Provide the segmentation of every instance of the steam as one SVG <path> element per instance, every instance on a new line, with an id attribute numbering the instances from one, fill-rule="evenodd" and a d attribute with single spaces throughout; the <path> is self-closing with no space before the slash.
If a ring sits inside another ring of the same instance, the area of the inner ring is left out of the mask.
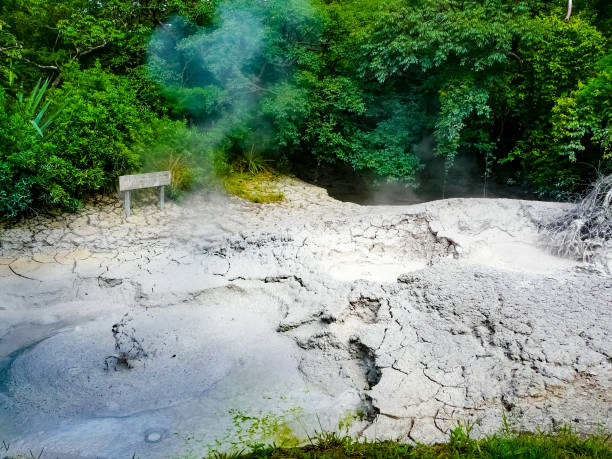
<path id="1" fill-rule="evenodd" d="M 211 28 L 203 28 L 192 25 L 183 17 L 175 16 L 155 32 L 149 47 L 149 72 L 164 89 L 165 94 L 177 108 L 186 113 L 194 123 L 206 129 L 210 146 L 218 146 L 233 128 L 244 122 L 254 107 L 256 100 L 255 84 L 252 78 L 252 71 L 262 52 L 262 26 L 260 20 L 250 13 L 243 11 L 232 12 L 222 6 L 217 24 Z"/>
<path id="2" fill-rule="evenodd" d="M 239 1 L 223 1 L 218 5 L 213 23 L 208 27 L 195 25 L 182 16 L 176 15 L 157 29 L 151 38 L 148 49 L 148 71 L 153 80 L 162 86 L 164 94 L 180 114 L 186 114 L 192 125 L 201 129 L 206 135 L 208 146 L 217 148 L 225 142 L 229 136 L 240 137 L 245 129 L 265 131 L 262 120 L 257 120 L 257 105 L 264 95 L 273 93 L 273 87 L 291 78 L 294 63 L 290 55 L 291 31 L 304 25 L 315 12 L 306 0 Z"/>

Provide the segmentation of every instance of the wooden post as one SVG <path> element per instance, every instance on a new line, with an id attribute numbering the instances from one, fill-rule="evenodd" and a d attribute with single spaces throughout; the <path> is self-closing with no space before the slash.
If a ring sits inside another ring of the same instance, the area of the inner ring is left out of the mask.
<path id="1" fill-rule="evenodd" d="M 131 215 L 130 200 L 130 192 L 129 190 L 124 192 L 124 204 L 126 216 L 128 217 Z"/>
<path id="2" fill-rule="evenodd" d="M 165 188 L 164 186 L 160 186 L 159 189 L 159 201 L 160 209 L 162 210 L 164 209 L 165 201 Z"/>

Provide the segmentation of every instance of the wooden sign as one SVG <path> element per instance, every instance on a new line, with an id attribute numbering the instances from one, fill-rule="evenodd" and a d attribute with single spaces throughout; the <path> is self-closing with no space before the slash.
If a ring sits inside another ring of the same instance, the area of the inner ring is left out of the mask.
<path id="1" fill-rule="evenodd" d="M 119 176 L 119 190 L 124 193 L 124 203 L 126 215 L 128 218 L 131 214 L 131 200 L 130 191 L 133 190 L 154 187 L 159 187 L 160 210 L 164 208 L 165 198 L 165 193 L 164 186 L 171 184 L 171 171 L 163 171 L 161 172 L 148 173 L 142 174 Z"/>
<path id="2" fill-rule="evenodd" d="M 145 188 L 170 185 L 171 181 L 171 171 L 164 171 L 162 172 L 158 172 L 141 174 L 120 176 L 119 181 L 120 191 L 126 191 Z"/>

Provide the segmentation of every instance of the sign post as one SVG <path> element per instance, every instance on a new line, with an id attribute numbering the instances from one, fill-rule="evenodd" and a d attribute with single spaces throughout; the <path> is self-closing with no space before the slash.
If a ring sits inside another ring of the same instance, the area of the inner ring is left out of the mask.
<path id="1" fill-rule="evenodd" d="M 165 192 L 164 187 L 171 184 L 171 171 L 165 171 L 161 172 L 158 172 L 142 174 L 119 176 L 119 188 L 120 192 L 124 192 L 124 203 L 126 216 L 131 216 L 131 198 L 130 194 L 131 190 L 155 187 L 159 188 L 159 203 L 160 209 L 164 209 L 165 199 Z"/>

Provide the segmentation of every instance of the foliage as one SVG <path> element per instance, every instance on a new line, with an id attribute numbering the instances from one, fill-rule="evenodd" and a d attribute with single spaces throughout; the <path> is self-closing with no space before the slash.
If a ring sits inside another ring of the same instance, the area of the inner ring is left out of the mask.
<path id="1" fill-rule="evenodd" d="M 584 17 L 575 17 L 568 24 L 562 21 L 557 9 L 548 12 L 538 2 L 472 2 L 465 4 L 455 1 L 435 2 L 422 0 L 416 7 L 400 2 L 389 2 L 359 37 L 362 43 L 361 71 L 364 75 L 371 73 L 382 83 L 404 79 L 414 80 L 428 96 L 433 123 L 425 128 L 432 130 L 436 141 L 436 153 L 444 158 L 449 168 L 457 154 L 484 157 L 488 176 L 491 157 L 502 158 L 501 164 L 520 163 L 513 170 L 544 193 L 575 188 L 594 171 L 576 164 L 576 159 L 561 150 L 552 130 L 555 104 L 586 79 L 594 75 L 595 64 L 605 50 L 606 37 Z M 602 152 L 590 147 L 588 165 L 602 158 Z"/>
<path id="2" fill-rule="evenodd" d="M 284 200 L 284 194 L 278 190 L 276 185 L 279 179 L 278 173 L 269 167 L 270 161 L 263 158 L 262 154 L 255 150 L 254 144 L 248 149 L 243 151 L 241 155 L 235 158 L 223 175 L 222 180 L 222 185 L 226 192 L 255 203 L 264 203 L 279 202 Z"/>
<path id="3" fill-rule="evenodd" d="M 42 102 L 48 87 L 49 81 L 48 79 L 41 84 L 40 78 L 29 96 L 24 100 L 22 92 L 18 94 L 19 107 L 23 116 L 27 119 L 30 119 L 30 123 L 33 125 L 40 137 L 43 137 L 46 130 L 61 111 L 61 107 L 57 109 L 55 113 L 45 116 L 51 102 L 49 101 L 41 108 L 39 108 Z"/>
<path id="4" fill-rule="evenodd" d="M 566 4 L 545 0 L 388 0 L 231 0 L 109 1 L 65 0 L 50 3 L 42 0 L 4 0 L 0 6 L 0 86 L 3 90 L 1 173 L 2 215 L 15 215 L 50 204 L 75 209 L 84 193 L 113 189 L 117 176 L 128 171 L 172 169 L 176 177 L 170 194 L 179 194 L 191 187 L 214 184 L 216 176 L 227 177 L 231 162 L 239 172 L 242 160 L 253 173 L 259 166 L 287 168 L 313 156 L 320 168 L 340 161 L 373 180 L 401 181 L 415 189 L 425 180 L 445 183 L 464 163 L 477 163 L 486 189 L 486 181 L 512 181 L 544 196 L 561 197 L 583 190 L 597 174 L 612 170 L 612 13 L 606 0 L 584 0 L 576 4 L 570 21 L 564 22 Z M 24 88 L 34 88 L 22 104 L 17 101 Z M 252 149 L 256 162 L 244 157 Z"/>
<path id="5" fill-rule="evenodd" d="M 242 157 L 238 158 L 233 164 L 234 169 L 241 173 L 248 173 L 252 175 L 256 175 L 265 171 L 267 161 L 262 158 L 261 154 L 254 150 L 254 145 L 252 145 L 251 148 L 243 153 Z"/>
<path id="6" fill-rule="evenodd" d="M 603 150 L 591 144 L 583 122 L 577 122 L 578 116 L 576 102 L 572 95 L 585 82 L 597 74 L 597 62 L 603 55 L 606 41 L 600 32 L 579 17 L 567 24 L 554 17 L 536 18 L 533 37 L 523 51 L 526 70 L 519 78 L 515 77 L 516 91 L 511 99 L 514 115 L 530 123 L 524 126 L 523 134 L 508 155 L 505 161 L 519 161 L 522 172 L 543 192 L 553 194 L 563 191 L 575 191 L 586 185 L 595 172 L 595 167 L 603 158 Z"/>
<path id="7" fill-rule="evenodd" d="M 138 101 L 135 93 L 125 78 L 110 74 L 96 66 L 90 69 L 76 72 L 61 88 L 54 91 L 53 97 L 63 101 L 64 107 L 61 113 L 55 120 L 55 132 L 52 139 L 57 148 L 58 153 L 81 171 L 81 177 L 75 182 L 83 192 L 97 190 L 103 187 L 113 187 L 119 175 L 138 169 L 140 162 L 138 155 L 133 151 L 132 146 L 150 132 L 150 128 L 153 118 L 149 110 Z"/>
<path id="8" fill-rule="evenodd" d="M 55 145 L 40 138 L 34 126 L 15 109 L 16 101 L 10 101 L 4 92 L 0 91 L 0 160 L 0 215 L 14 217 L 37 205 L 58 205 L 68 208 L 77 208 L 78 202 L 71 196 L 75 191 L 75 180 L 81 176 L 81 171 L 77 170 L 69 161 L 57 154 Z"/>
<path id="9" fill-rule="evenodd" d="M 293 407 L 275 413 L 260 411 L 256 413 L 249 413 L 237 408 L 230 409 L 228 413 L 231 417 L 231 425 L 227 427 L 224 437 L 216 440 L 211 444 L 207 444 L 192 435 L 185 437 L 186 451 L 182 458 L 191 459 L 201 456 L 202 449 L 209 455 L 220 458 L 229 456 L 220 450 L 230 448 L 235 451 L 242 450 L 248 445 L 252 445 L 254 449 L 258 450 L 265 447 L 266 442 L 271 442 L 288 447 L 294 447 L 298 445 L 299 441 L 288 425 L 289 420 L 303 413 L 300 407 Z M 272 399 L 271 395 L 264 398 Z M 284 400 L 283 395 L 279 399 Z"/>
<path id="10" fill-rule="evenodd" d="M 148 110 L 139 104 L 135 94 L 123 78 L 105 73 L 98 66 L 88 70 L 75 72 L 74 80 L 68 81 L 62 88 L 52 91 L 45 108 L 54 101 L 61 101 L 61 109 L 57 109 L 54 115 L 36 129 L 44 110 L 40 112 L 32 122 L 31 115 L 36 111 L 42 97 L 41 89 L 37 85 L 29 102 L 10 102 L 4 97 L 4 115 L 0 120 L 0 165 L 2 172 L 2 201 L 1 214 L 13 217 L 29 209 L 44 206 L 57 206 L 73 210 L 79 206 L 79 199 L 86 193 L 112 187 L 118 175 L 140 168 L 140 159 L 131 146 L 149 132 L 152 117 Z M 49 125 L 48 120 L 53 120 L 53 132 L 41 138 L 40 134 Z M 14 109 L 27 103 L 26 108 Z"/>
<path id="11" fill-rule="evenodd" d="M 306 445 L 298 446 L 286 425 L 285 420 L 287 414 L 292 414 L 292 409 L 281 415 L 268 415 L 261 417 L 248 416 L 238 410 L 233 410 L 233 437 L 224 439 L 230 443 L 216 444 L 217 448 L 230 444 L 234 446 L 234 452 L 222 452 L 214 448 L 208 459 L 317 459 L 350 459 L 354 458 L 391 459 L 409 458 L 432 459 L 594 459 L 612 459 L 612 447 L 611 436 L 601 433 L 586 435 L 578 434 L 566 426 L 555 432 L 513 432 L 508 429 L 479 439 L 472 438 L 470 426 L 461 424 L 450 430 L 448 442 L 430 445 L 422 444 L 407 444 L 399 441 L 354 439 L 350 437 L 328 432 L 322 432 L 309 439 Z M 257 440 L 273 438 L 278 444 L 267 446 Z M 182 457 L 187 458 L 201 457 L 192 452 Z M 251 446 L 246 449 L 239 449 L 247 441 Z M 5 452 L 10 451 L 10 445 L 4 443 Z M 23 456 L 12 456 L 13 459 L 21 458 Z"/>
<path id="12" fill-rule="evenodd" d="M 12 70 L 16 77 L 31 83 L 33 69 L 48 71 L 61 78 L 65 70 L 77 64 L 82 68 L 92 66 L 98 58 L 107 66 L 120 73 L 123 68 L 142 61 L 146 44 L 152 31 L 164 20 L 174 13 L 180 13 L 200 23 L 207 23 L 214 10 L 215 2 L 201 2 L 197 0 L 173 0 L 167 1 L 147 0 L 136 3 L 123 0 L 112 0 L 92 3 L 88 0 L 63 0 L 55 2 L 40 0 L 4 0 L 0 6 L 0 15 L 4 26 L 0 31 L 0 55 L 12 59 Z"/>
<path id="13" fill-rule="evenodd" d="M 597 73 L 585 83 L 581 83 L 576 90 L 571 92 L 567 97 L 559 98 L 553 110 L 553 134 L 555 140 L 571 159 L 575 160 L 578 154 L 586 150 L 582 140 L 588 137 L 604 151 L 603 157 L 606 161 L 612 154 L 612 54 L 608 54 L 595 65 Z"/>

